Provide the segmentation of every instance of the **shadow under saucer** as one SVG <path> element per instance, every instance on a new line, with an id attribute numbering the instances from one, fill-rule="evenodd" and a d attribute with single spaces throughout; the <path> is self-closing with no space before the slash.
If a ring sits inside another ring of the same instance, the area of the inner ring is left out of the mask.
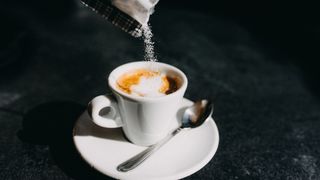
<path id="1" fill-rule="evenodd" d="M 22 125 L 22 129 L 18 131 L 17 135 L 22 142 L 34 145 L 45 145 L 49 146 L 50 156 L 53 160 L 52 162 L 57 166 L 68 176 L 77 180 L 95 179 L 100 180 L 107 179 L 113 179 L 102 174 L 94 169 L 85 162 L 79 154 L 75 147 L 72 137 L 72 130 L 77 119 L 86 108 L 86 106 L 74 102 L 64 101 L 55 101 L 41 104 L 33 108 L 24 115 Z"/>

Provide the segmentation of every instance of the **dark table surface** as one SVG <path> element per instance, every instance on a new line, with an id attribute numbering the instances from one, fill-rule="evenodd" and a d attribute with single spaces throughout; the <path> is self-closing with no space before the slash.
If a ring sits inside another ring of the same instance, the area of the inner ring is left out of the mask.
<path id="1" fill-rule="evenodd" d="M 160 5 L 150 20 L 154 34 L 155 48 L 159 61 L 174 65 L 185 72 L 189 80 L 189 84 L 185 97 L 194 100 L 202 98 L 213 99 L 215 106 L 214 117 L 220 133 L 220 143 L 216 155 L 203 169 L 184 179 L 320 179 L 320 103 L 316 64 L 311 59 L 316 60 L 318 56 L 308 53 L 303 56 L 310 45 L 308 41 L 302 41 L 301 36 L 312 37 L 308 32 L 320 32 L 319 26 L 306 27 L 307 30 L 291 39 L 288 33 L 275 34 L 269 22 L 266 27 L 251 28 L 250 23 L 224 16 L 216 16 L 210 13 Z M 79 157 L 72 142 L 72 126 L 93 96 L 110 92 L 104 79 L 111 70 L 122 64 L 143 59 L 143 40 L 132 38 L 80 4 L 56 1 L 58 7 L 65 7 L 50 11 L 38 6 L 21 3 L 17 7 L 10 4 L 11 9 L 2 10 L 1 50 L 0 79 L 0 179 L 110 179 L 93 169 Z M 282 34 L 286 36 L 290 41 L 281 40 Z M 287 31 L 283 28 L 279 33 Z"/>

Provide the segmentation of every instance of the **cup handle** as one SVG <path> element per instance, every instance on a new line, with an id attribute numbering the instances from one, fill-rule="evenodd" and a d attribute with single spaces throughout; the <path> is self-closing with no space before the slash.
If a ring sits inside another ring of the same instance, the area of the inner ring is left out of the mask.
<path id="1" fill-rule="evenodd" d="M 123 124 L 121 119 L 119 110 L 118 105 L 115 99 L 112 95 L 101 95 L 92 99 L 90 103 L 88 105 L 88 112 L 91 117 L 93 122 L 98 125 L 102 127 L 109 128 L 114 128 L 121 127 Z"/>

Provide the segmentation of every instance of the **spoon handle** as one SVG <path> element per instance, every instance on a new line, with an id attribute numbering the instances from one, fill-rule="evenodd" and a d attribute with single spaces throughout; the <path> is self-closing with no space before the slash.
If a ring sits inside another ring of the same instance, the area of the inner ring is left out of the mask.
<path id="1" fill-rule="evenodd" d="M 182 128 L 177 128 L 176 130 L 166 136 L 164 139 L 157 143 L 149 147 L 143 151 L 136 155 L 124 162 L 120 164 L 117 168 L 118 171 L 125 172 L 129 171 L 133 169 L 139 165 L 143 162 L 151 155 L 155 152 L 161 147 L 168 142 L 168 141 L 182 130 Z"/>

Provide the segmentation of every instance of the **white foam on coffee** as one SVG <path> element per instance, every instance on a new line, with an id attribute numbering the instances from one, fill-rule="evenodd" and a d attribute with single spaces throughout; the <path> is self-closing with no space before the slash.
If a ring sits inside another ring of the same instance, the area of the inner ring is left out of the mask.
<path id="1" fill-rule="evenodd" d="M 132 95 L 147 97 L 160 97 L 165 95 L 167 94 L 162 93 L 159 91 L 162 86 L 163 80 L 162 82 L 162 77 L 160 74 L 159 76 L 145 77 L 141 77 L 139 83 L 139 84 L 131 86 L 130 90 Z"/>

